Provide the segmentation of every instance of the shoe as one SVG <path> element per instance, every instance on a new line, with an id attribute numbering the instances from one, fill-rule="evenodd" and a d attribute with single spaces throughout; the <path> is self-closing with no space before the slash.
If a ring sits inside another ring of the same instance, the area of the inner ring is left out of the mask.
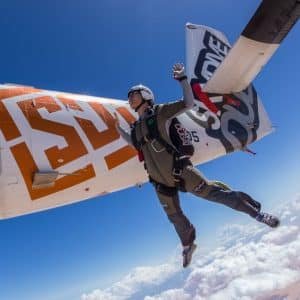
<path id="1" fill-rule="evenodd" d="M 183 266 L 184 268 L 188 267 L 191 262 L 193 253 L 195 250 L 197 246 L 197 245 L 193 243 L 187 246 L 184 246 L 183 253 L 182 251 L 183 259 Z"/>
<path id="2" fill-rule="evenodd" d="M 259 212 L 255 218 L 258 222 L 264 223 L 269 226 L 273 228 L 275 228 L 279 226 L 280 224 L 280 220 L 276 217 L 270 214 L 262 212 Z"/>

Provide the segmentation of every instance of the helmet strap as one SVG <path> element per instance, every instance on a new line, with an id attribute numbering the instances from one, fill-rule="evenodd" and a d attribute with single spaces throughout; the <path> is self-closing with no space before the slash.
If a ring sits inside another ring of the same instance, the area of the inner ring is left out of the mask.
<path id="1" fill-rule="evenodd" d="M 138 111 L 143 104 L 147 102 L 144 98 L 142 98 L 142 102 L 135 108 L 135 112 L 139 112 Z"/>

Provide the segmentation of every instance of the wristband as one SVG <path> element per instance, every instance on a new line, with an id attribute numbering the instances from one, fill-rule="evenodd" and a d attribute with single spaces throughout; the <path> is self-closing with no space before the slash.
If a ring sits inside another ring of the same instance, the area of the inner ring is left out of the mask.
<path id="1" fill-rule="evenodd" d="M 186 75 L 185 75 L 177 79 L 180 83 L 182 81 L 188 78 L 187 77 Z"/>

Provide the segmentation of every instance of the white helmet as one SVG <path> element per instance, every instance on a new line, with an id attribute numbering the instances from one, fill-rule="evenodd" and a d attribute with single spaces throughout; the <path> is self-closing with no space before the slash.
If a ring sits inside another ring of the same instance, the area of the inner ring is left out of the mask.
<path id="1" fill-rule="evenodd" d="M 140 92 L 141 95 L 143 100 L 149 102 L 150 105 L 153 105 L 154 103 L 154 95 L 152 91 L 147 87 L 141 84 L 134 86 L 129 89 L 128 93 L 128 97 L 129 97 L 131 93 L 136 91 Z"/>

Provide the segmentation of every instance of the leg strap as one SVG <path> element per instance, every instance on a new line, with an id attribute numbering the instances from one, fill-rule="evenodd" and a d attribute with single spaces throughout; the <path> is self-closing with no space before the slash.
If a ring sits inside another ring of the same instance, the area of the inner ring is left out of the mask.
<path id="1" fill-rule="evenodd" d="M 175 185 L 180 191 L 185 192 L 186 192 L 185 183 L 184 179 L 182 177 L 182 173 L 184 168 L 189 165 L 192 165 L 191 160 L 190 162 L 189 158 L 183 157 L 181 158 L 175 155 L 174 156 L 172 176 L 173 175 Z"/>

